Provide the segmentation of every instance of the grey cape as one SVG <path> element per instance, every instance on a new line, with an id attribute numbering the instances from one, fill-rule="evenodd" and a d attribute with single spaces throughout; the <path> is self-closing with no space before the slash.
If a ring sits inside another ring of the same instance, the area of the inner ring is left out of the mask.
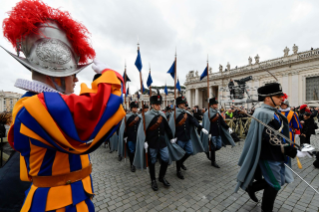
<path id="1" fill-rule="evenodd" d="M 253 119 L 252 119 L 250 127 L 248 131 L 247 138 L 246 136 L 244 147 L 240 158 L 238 164 L 241 167 L 237 176 L 237 185 L 234 192 L 237 192 L 241 188 L 244 190 L 253 182 L 255 171 L 258 165 L 261 149 L 262 135 L 264 128 L 264 126 Z M 264 123 L 268 124 L 273 118 L 277 108 L 274 108 L 265 104 L 262 104 L 261 107 L 256 109 L 253 116 Z M 288 123 L 286 117 L 278 113 L 282 119 L 284 123 L 283 134 L 289 138 L 289 128 Z M 286 168 L 285 171 L 285 179 L 286 183 L 291 183 L 294 179 L 291 171 Z"/>
<path id="2" fill-rule="evenodd" d="M 193 150 L 193 155 L 194 155 L 200 152 L 204 152 L 204 148 L 203 147 L 196 129 L 192 124 L 190 130 L 191 139 Z M 169 120 L 169 125 L 172 131 L 173 137 L 175 137 L 176 132 L 176 128 L 174 118 L 174 112 L 172 112 L 170 116 L 171 117 Z M 176 108 L 176 119 L 181 113 L 185 112 L 189 115 L 192 116 L 192 114 L 188 111 L 178 108 Z"/>
<path id="3" fill-rule="evenodd" d="M 220 134 L 223 144 L 223 146 L 230 145 L 235 146 L 235 143 L 230 134 L 228 130 L 222 127 L 221 128 L 221 136 Z M 209 108 L 210 110 L 210 118 L 209 120 L 208 117 L 208 111 L 205 112 L 203 116 L 203 120 L 202 125 L 207 131 L 210 131 L 210 119 L 218 112 L 221 117 L 221 115 L 218 111 L 213 109 L 214 108 Z M 208 135 L 207 135 L 202 132 L 201 131 L 200 137 L 202 144 L 206 153 L 207 152 L 209 151 L 208 139 Z"/>
<path id="4" fill-rule="evenodd" d="M 118 149 L 118 136 L 116 131 L 111 137 L 109 141 L 111 145 L 111 151 L 117 151 Z"/>
<path id="5" fill-rule="evenodd" d="M 124 135 L 126 123 L 125 122 L 125 118 L 123 118 L 121 124 L 118 137 L 118 155 L 122 157 L 124 157 Z M 134 114 L 132 113 L 128 113 L 130 114 L 126 114 L 126 120 L 127 120 Z M 138 116 L 141 120 L 142 118 L 142 117 L 139 113 Z M 126 155 L 128 155 L 128 150 L 126 147 Z"/>
<path id="6" fill-rule="evenodd" d="M 135 157 L 134 155 L 133 165 L 137 168 L 141 169 L 146 168 L 145 157 L 144 148 L 144 144 L 146 137 L 143 127 L 143 119 L 141 119 L 138 128 L 136 144 Z M 170 142 L 167 134 L 165 134 L 165 141 L 168 148 L 169 154 L 169 163 L 170 165 L 172 161 L 176 161 L 179 160 L 184 156 L 185 152 L 179 145 L 175 143 L 173 144 Z M 163 112 L 154 110 L 153 109 L 145 113 L 145 119 L 146 129 L 147 129 L 150 123 L 155 116 L 160 115 L 167 121 L 165 114 Z"/>

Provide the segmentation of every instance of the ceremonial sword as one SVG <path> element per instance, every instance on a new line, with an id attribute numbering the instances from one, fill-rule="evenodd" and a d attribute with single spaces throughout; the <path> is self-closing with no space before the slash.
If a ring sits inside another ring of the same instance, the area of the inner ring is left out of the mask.
<path id="1" fill-rule="evenodd" d="M 249 117 L 250 117 L 256 121 L 261 124 L 265 127 L 270 130 L 276 135 L 280 136 L 280 137 L 285 139 L 287 141 L 292 145 L 295 145 L 300 151 L 301 149 L 301 147 L 300 146 L 296 144 L 292 141 L 286 136 L 282 134 L 273 128 L 271 127 L 267 124 L 254 117 L 246 112 L 242 110 L 235 106 L 234 106 L 235 108 L 244 113 Z M 283 164 L 288 168 L 302 180 L 311 188 L 318 194 L 319 194 L 318 190 L 317 190 L 312 186 L 305 180 L 299 175 L 290 167 L 285 163 Z M 298 160 L 299 162 L 300 164 L 299 158 Z M 298 165 L 299 167 L 299 164 Z"/>

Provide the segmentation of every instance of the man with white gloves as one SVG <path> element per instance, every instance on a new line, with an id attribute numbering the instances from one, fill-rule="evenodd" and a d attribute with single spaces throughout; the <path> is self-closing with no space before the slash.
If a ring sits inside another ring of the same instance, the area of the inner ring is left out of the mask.
<path id="1" fill-rule="evenodd" d="M 161 165 L 159 175 L 159 182 L 163 183 L 165 187 L 169 187 L 170 183 L 165 179 L 166 170 L 171 161 L 179 160 L 185 153 L 182 149 L 179 148 L 177 144 L 175 144 L 176 140 L 173 136 L 170 128 L 167 121 L 165 114 L 161 111 L 162 97 L 159 93 L 150 97 L 150 101 L 152 109 L 144 114 L 145 122 L 141 121 L 139 125 L 137 136 L 137 147 L 135 156 L 133 164 L 138 168 L 145 168 L 146 162 L 144 160 L 148 160 L 150 176 L 151 180 L 151 186 L 154 191 L 158 191 L 158 187 L 155 176 L 155 164 L 158 158 L 161 162 Z M 148 154 L 148 158 L 146 159 L 142 147 Z M 144 122 L 145 124 L 145 134 L 144 131 Z"/>
<path id="2" fill-rule="evenodd" d="M 204 152 L 204 150 L 198 134 L 197 129 L 198 129 L 203 133 L 208 134 L 208 131 L 201 126 L 198 122 L 196 118 L 194 118 L 192 114 L 186 110 L 187 101 L 184 95 L 176 98 L 176 106 L 177 104 L 176 113 L 175 117 L 175 111 L 171 114 L 169 122 L 172 132 L 174 137 L 177 137 L 177 144 L 186 152 L 182 159 L 176 161 L 177 177 L 181 179 L 185 179 L 180 169 L 187 170 L 187 168 L 183 165 L 187 158 L 200 152 Z"/>
<path id="3" fill-rule="evenodd" d="M 235 143 L 229 132 L 229 127 L 225 122 L 222 116 L 218 110 L 218 102 L 214 96 L 213 98 L 209 99 L 209 111 L 207 110 L 204 114 L 203 118 L 203 122 L 202 124 L 205 129 L 209 131 L 209 136 L 202 132 L 200 137 L 205 150 L 205 152 L 207 156 L 211 161 L 211 165 L 216 168 L 221 168 L 216 164 L 216 159 L 215 152 L 221 149 L 222 146 L 230 145 L 235 146 Z M 211 153 L 210 158 L 209 155 L 209 150 Z"/>

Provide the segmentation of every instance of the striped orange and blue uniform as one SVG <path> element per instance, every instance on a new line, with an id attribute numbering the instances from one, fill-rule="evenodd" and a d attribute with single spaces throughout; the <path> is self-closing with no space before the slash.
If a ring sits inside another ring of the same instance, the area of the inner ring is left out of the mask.
<path id="1" fill-rule="evenodd" d="M 118 129 L 119 123 L 125 115 L 122 103 L 123 78 L 117 72 L 110 70 L 104 70 L 99 78 L 92 82 L 92 89 L 88 88 L 85 84 L 81 84 L 81 90 L 80 95 L 65 95 L 57 93 L 46 92 L 31 96 L 27 95 L 18 101 L 13 110 L 13 122 L 8 134 L 8 140 L 11 146 L 20 153 L 20 178 L 24 181 L 29 181 L 36 176 L 55 176 L 72 172 L 88 167 L 90 163 L 90 158 L 89 153 L 96 149 Z M 51 187 L 37 187 L 32 184 L 30 188 L 26 192 L 26 197 L 21 211 L 40 211 L 74 212 L 76 211 L 90 212 L 95 210 L 91 199 L 94 194 L 91 174 L 83 179 L 67 185 Z"/>
<path id="2" fill-rule="evenodd" d="M 295 132 L 296 130 L 300 130 L 302 127 L 300 123 L 298 115 L 293 111 L 289 110 L 290 111 L 281 111 L 281 114 L 285 116 L 287 118 L 289 126 L 289 130 L 290 140 L 292 140 L 295 144 Z"/>

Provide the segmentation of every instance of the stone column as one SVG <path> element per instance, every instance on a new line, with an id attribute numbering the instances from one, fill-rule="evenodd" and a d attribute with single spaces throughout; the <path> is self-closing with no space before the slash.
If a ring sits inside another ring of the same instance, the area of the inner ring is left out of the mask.
<path id="1" fill-rule="evenodd" d="M 299 77 L 298 72 L 293 72 L 292 74 L 291 81 L 291 85 L 290 96 L 288 97 L 290 102 L 289 102 L 291 106 L 295 106 L 295 107 L 301 104 L 303 102 L 299 102 Z"/>
<path id="2" fill-rule="evenodd" d="M 0 112 L 3 112 L 4 111 L 3 107 L 4 109 L 3 104 L 3 99 L 4 101 L 3 97 L 0 97 Z"/>
<path id="3" fill-rule="evenodd" d="M 285 94 L 286 92 L 288 96 L 289 92 L 289 82 L 288 73 L 286 73 L 282 75 L 282 89 Z"/>
<path id="4" fill-rule="evenodd" d="M 195 94 L 194 98 L 195 96 L 194 100 L 195 98 L 195 103 L 193 104 L 198 105 L 199 103 L 199 90 L 197 87 L 195 90 Z"/>

